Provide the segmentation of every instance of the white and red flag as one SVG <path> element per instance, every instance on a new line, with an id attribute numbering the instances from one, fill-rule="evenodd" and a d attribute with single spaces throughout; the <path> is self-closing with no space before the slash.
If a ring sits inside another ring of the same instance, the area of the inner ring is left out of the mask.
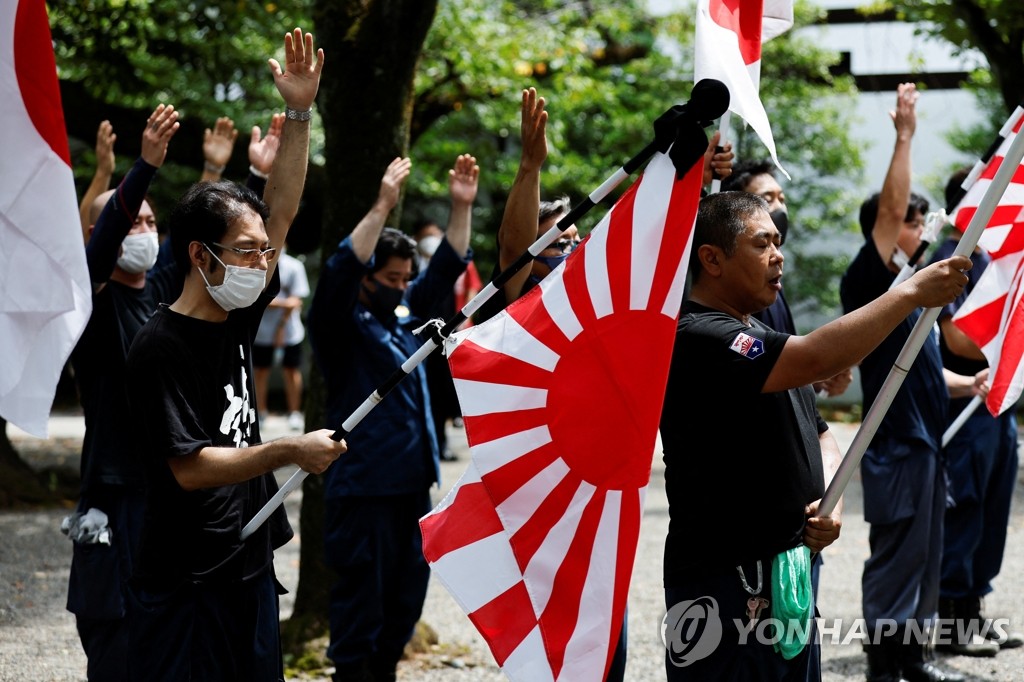
<path id="1" fill-rule="evenodd" d="M 0 0 L 0 201 L 0 401 L 0 416 L 32 434 L 45 438 L 49 413 L 60 374 L 91 313 L 91 290 L 82 241 L 79 215 L 46 9 L 44 0 Z"/>
<path id="2" fill-rule="evenodd" d="M 679 181 L 669 157 L 657 153 L 642 176 L 620 199 L 574 254 L 527 294 L 491 320 L 453 336 L 449 358 L 473 458 L 465 473 L 436 509 L 421 520 L 424 553 L 433 570 L 485 638 L 498 664 L 511 680 L 600 682 L 606 674 L 623 619 L 667 378 L 701 183 L 702 166 L 699 162 Z"/>
<path id="3" fill-rule="evenodd" d="M 953 319 L 953 323 L 978 345 L 988 361 L 990 369 L 989 381 L 991 386 L 986 403 L 991 414 L 998 415 L 1016 403 L 1024 387 L 1024 165 L 1017 168 L 981 237 L 978 245 L 988 252 L 992 260 Z M 998 170 L 1009 147 L 1024 122 L 1024 110 L 1018 107 L 1003 130 L 1003 140 L 976 180 L 968 189 L 953 218 L 957 227 L 964 232 L 977 210 L 980 202 Z"/>
<path id="4" fill-rule="evenodd" d="M 730 94 L 729 110 L 735 113 L 753 128 L 782 172 L 787 173 L 779 163 L 770 124 L 759 95 L 762 44 L 790 29 L 793 24 L 793 0 L 699 0 L 697 8 L 694 62 L 694 82 L 709 78 L 721 81 L 728 87 Z"/>

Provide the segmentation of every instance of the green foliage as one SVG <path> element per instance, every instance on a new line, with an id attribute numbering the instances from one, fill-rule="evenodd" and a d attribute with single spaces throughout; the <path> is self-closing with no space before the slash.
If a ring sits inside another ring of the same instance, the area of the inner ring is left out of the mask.
<path id="1" fill-rule="evenodd" d="M 263 3 L 246 0 L 65 0 L 48 6 L 59 79 L 63 82 L 66 118 L 79 137 L 71 140 L 76 180 L 82 190 L 88 183 L 95 167 L 94 136 L 80 130 L 94 131 L 102 118 L 124 113 L 115 129 L 117 134 L 118 174 L 127 171 L 138 148 L 138 137 L 147 116 L 159 102 L 172 103 L 181 112 L 183 129 L 172 140 L 160 182 L 153 184 L 157 205 L 166 209 L 201 172 L 201 131 L 223 115 L 232 118 L 240 132 L 233 158 L 244 159 L 249 129 L 254 124 L 266 129 L 272 113 L 282 107 L 265 59 L 269 56 L 282 60 L 282 35 L 293 26 L 312 27 L 308 0 L 269 0 Z M 81 110 L 96 111 L 95 120 L 81 121 Z M 87 108 L 75 96 L 89 99 Z M 138 121 L 137 131 L 126 124 Z"/>

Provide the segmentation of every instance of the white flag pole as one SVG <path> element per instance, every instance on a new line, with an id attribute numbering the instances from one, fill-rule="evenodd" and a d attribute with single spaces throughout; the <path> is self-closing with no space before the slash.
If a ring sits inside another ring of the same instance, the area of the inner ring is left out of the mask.
<path id="1" fill-rule="evenodd" d="M 818 508 L 818 514 L 826 518 L 833 512 L 891 404 L 939 315 L 941 308 L 932 308 L 924 311 L 906 342 L 863 422 L 826 491 Z M 1024 135 L 1018 134 L 1009 148 L 1000 167 L 980 203 L 977 211 L 954 252 L 953 256 L 969 256 L 975 248 L 996 207 L 1024 157 Z"/>
<path id="2" fill-rule="evenodd" d="M 946 447 L 958 431 L 966 422 L 983 402 L 981 396 L 975 395 L 972 400 L 961 412 L 945 431 L 942 438 L 942 447 Z"/>

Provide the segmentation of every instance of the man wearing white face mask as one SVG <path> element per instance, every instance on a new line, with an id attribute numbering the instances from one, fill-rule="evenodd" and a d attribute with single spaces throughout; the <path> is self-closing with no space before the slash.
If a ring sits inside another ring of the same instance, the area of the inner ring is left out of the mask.
<path id="1" fill-rule="evenodd" d="M 88 660 L 88 679 L 126 679 L 127 631 L 125 615 L 125 581 L 130 577 L 142 519 L 144 473 L 139 460 L 137 444 L 126 435 L 129 429 L 125 366 L 129 346 L 160 301 L 174 300 L 182 284 L 175 267 L 151 272 L 158 250 L 155 214 L 144 198 L 150 182 L 164 160 L 168 143 L 178 127 L 176 110 L 161 103 L 150 116 L 142 136 L 141 155 L 116 189 L 100 195 L 90 206 L 90 234 L 86 250 L 93 291 L 93 313 L 71 357 L 71 361 L 85 417 L 86 428 L 81 458 L 81 489 L 76 514 L 84 514 L 92 508 L 103 512 L 109 521 L 109 543 L 89 542 L 87 538 L 75 538 L 66 607 L 75 615 L 80 638 Z"/>
<path id="2" fill-rule="evenodd" d="M 252 342 L 265 309 L 279 288 L 274 249 L 282 246 L 297 212 L 306 176 L 311 113 L 323 62 L 323 51 L 314 51 L 312 36 L 297 29 L 285 36 L 285 65 L 269 60 L 275 83 L 287 106 L 279 150 L 262 201 L 251 189 L 226 182 L 198 182 L 178 201 L 170 220 L 172 252 L 185 277 L 182 293 L 170 306 L 161 305 L 133 343 L 128 360 L 128 393 L 142 460 L 147 468 L 147 504 L 142 538 L 131 587 L 132 604 L 128 679 L 277 681 L 284 678 L 279 635 L 279 585 L 274 574 L 273 552 L 293 536 L 283 506 L 243 542 L 240 531 L 278 490 L 273 470 L 293 463 L 309 473 L 322 473 L 347 447 L 332 440 L 328 429 L 262 444 L 253 395 Z"/>

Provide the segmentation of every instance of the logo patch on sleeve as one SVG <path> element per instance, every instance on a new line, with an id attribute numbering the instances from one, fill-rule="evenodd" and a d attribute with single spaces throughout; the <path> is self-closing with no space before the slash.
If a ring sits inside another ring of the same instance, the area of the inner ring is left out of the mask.
<path id="1" fill-rule="evenodd" d="M 730 349 L 750 359 L 754 359 L 764 353 L 763 341 L 757 338 L 742 332 L 740 332 L 730 345 Z"/>

